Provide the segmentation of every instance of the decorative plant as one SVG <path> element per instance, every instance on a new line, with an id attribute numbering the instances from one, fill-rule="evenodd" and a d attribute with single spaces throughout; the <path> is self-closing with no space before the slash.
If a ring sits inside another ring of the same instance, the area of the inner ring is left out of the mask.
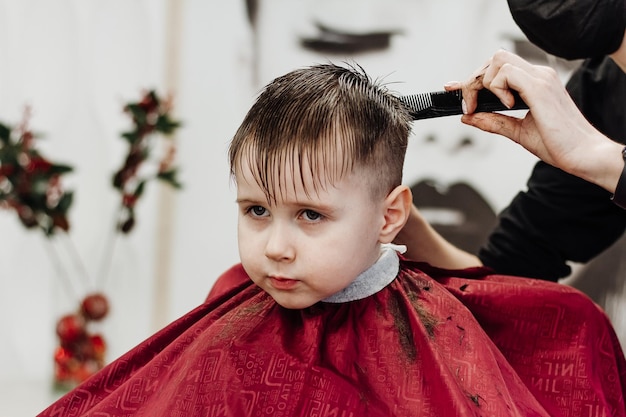
<path id="1" fill-rule="evenodd" d="M 62 184 L 62 176 L 74 170 L 70 165 L 51 162 L 38 151 L 36 145 L 37 136 L 29 128 L 30 110 L 26 109 L 22 122 L 14 127 L 0 123 L 0 208 L 15 211 L 21 223 L 28 229 L 40 229 L 48 239 L 63 233 L 69 236 L 71 226 L 67 216 L 73 200 L 73 192 L 64 190 Z M 181 185 L 177 178 L 177 168 L 173 165 L 175 149 L 174 141 L 168 141 L 167 151 L 158 161 L 158 168 L 151 174 L 141 174 L 140 167 L 154 159 L 153 151 L 159 138 L 170 138 L 181 124 L 170 116 L 171 99 L 161 100 L 155 91 L 151 90 L 144 93 L 139 101 L 128 103 L 122 108 L 132 121 L 132 128 L 120 135 L 128 143 L 128 152 L 121 167 L 112 176 L 112 185 L 120 194 L 120 203 L 111 240 L 117 235 L 131 233 L 136 223 L 136 204 L 144 192 L 147 183 L 153 180 L 160 180 L 178 189 Z M 110 310 L 108 301 L 101 288 L 80 297 L 77 310 L 58 319 L 56 328 L 59 344 L 55 352 L 55 384 L 64 391 L 81 382 L 103 366 L 106 349 L 104 338 L 89 331 L 89 323 L 102 320 Z M 51 253 L 62 278 L 68 272 L 52 250 Z M 74 249 L 75 262 L 83 265 Z M 71 239 L 64 240 L 71 244 Z"/>
<path id="2" fill-rule="evenodd" d="M 35 136 L 28 126 L 30 113 L 28 108 L 20 125 L 13 129 L 5 124 L 0 123 L 0 207 L 15 210 L 21 223 L 27 228 L 41 228 L 47 236 L 58 230 L 66 232 L 70 229 L 67 214 L 72 201 L 73 194 L 62 190 L 60 176 L 73 170 L 69 165 L 56 164 L 43 157 L 35 147 Z"/>

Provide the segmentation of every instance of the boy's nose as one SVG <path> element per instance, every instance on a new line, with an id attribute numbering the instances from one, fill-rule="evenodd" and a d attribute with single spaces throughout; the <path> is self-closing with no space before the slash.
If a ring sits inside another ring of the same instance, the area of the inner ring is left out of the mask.
<path id="1" fill-rule="evenodd" d="M 275 224 L 270 230 L 266 244 L 265 251 L 265 256 L 270 259 L 277 262 L 291 262 L 295 257 L 295 249 L 287 226 Z"/>

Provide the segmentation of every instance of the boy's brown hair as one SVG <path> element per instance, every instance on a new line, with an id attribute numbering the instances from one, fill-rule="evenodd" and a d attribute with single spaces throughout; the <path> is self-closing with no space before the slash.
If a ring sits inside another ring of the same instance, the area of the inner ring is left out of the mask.
<path id="1" fill-rule="evenodd" d="M 358 167 L 366 171 L 374 196 L 383 198 L 395 187 L 401 184 L 403 167 L 412 119 L 403 104 L 381 84 L 372 80 L 361 67 L 321 64 L 295 70 L 275 79 L 265 87 L 245 117 L 229 146 L 230 173 L 234 176 L 245 157 L 257 182 L 265 191 L 268 201 L 273 201 L 285 191 L 281 180 L 284 168 L 288 166 L 301 172 L 293 172 L 295 178 L 304 178 L 303 169 L 309 169 L 316 189 L 321 185 L 318 174 L 323 171 L 326 179 L 331 183 Z"/>

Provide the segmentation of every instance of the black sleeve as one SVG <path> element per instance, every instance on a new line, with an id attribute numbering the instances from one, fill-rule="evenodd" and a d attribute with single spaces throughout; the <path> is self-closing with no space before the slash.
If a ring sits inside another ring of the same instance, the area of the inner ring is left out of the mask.
<path id="1" fill-rule="evenodd" d="M 483 263 L 500 273 L 545 279 L 555 281 L 571 273 L 567 261 L 586 262 L 613 244 L 623 233 L 626 228 L 626 212 L 611 202 L 609 192 L 540 161 L 534 168 L 527 184 L 527 191 L 520 192 L 498 217 L 498 223 L 478 255 Z M 616 140 L 626 144 L 626 74 L 609 58 L 585 61 L 568 82 L 568 90 L 587 118 L 601 131 Z"/>

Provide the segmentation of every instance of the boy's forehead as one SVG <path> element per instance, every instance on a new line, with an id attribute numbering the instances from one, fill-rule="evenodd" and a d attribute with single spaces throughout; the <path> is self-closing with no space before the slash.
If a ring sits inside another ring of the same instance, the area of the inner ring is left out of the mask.
<path id="1" fill-rule="evenodd" d="M 283 144 L 278 148 L 272 148 L 276 145 L 263 146 L 252 138 L 243 144 L 238 154 L 238 160 L 234 161 L 236 170 L 238 165 L 260 176 L 274 176 L 278 174 L 290 173 L 307 174 L 312 180 L 317 179 L 327 181 L 351 170 L 353 163 L 353 157 L 350 152 L 344 149 L 346 145 L 339 135 L 331 137 L 321 138 L 315 141 L 307 141 L 295 138 L 286 141 L 282 140 Z"/>
<path id="2" fill-rule="evenodd" d="M 332 184 L 343 176 L 339 166 L 341 162 L 330 159 L 318 158 L 312 162 L 309 158 L 302 158 L 295 155 L 291 156 L 287 155 L 281 158 L 276 158 L 273 162 L 266 159 L 241 158 L 238 162 L 235 168 L 235 172 L 238 182 L 240 179 L 249 182 L 258 182 L 261 180 L 273 184 L 277 184 L 280 188 L 291 187 L 295 186 L 307 189 L 313 189 Z M 265 163 L 261 167 L 260 163 Z"/>
<path id="3" fill-rule="evenodd" d="M 275 171 L 270 179 L 261 180 L 255 166 L 243 160 L 239 168 L 235 172 L 235 178 L 237 189 L 237 197 L 239 201 L 253 201 L 271 206 L 293 205 L 298 207 L 307 206 L 312 207 L 330 212 L 339 208 L 361 203 L 363 196 L 371 197 L 371 181 L 367 178 L 355 171 L 347 172 L 338 177 L 327 176 L 325 170 L 313 171 L 306 169 L 301 170 L 296 167 L 287 166 L 279 172 Z"/>
<path id="4" fill-rule="evenodd" d="M 289 195 L 304 198 L 308 198 L 317 194 L 321 191 L 336 188 L 339 183 L 347 181 L 354 187 L 366 187 L 369 181 L 363 181 L 370 171 L 361 166 L 345 166 L 341 158 L 336 158 L 320 155 L 313 159 L 305 157 L 300 157 L 294 154 L 286 156 L 271 162 L 264 159 L 240 157 L 234 168 L 235 180 L 238 187 L 244 182 L 249 185 L 258 186 L 268 200 L 281 200 Z M 260 163 L 265 165 L 260 167 Z"/>

